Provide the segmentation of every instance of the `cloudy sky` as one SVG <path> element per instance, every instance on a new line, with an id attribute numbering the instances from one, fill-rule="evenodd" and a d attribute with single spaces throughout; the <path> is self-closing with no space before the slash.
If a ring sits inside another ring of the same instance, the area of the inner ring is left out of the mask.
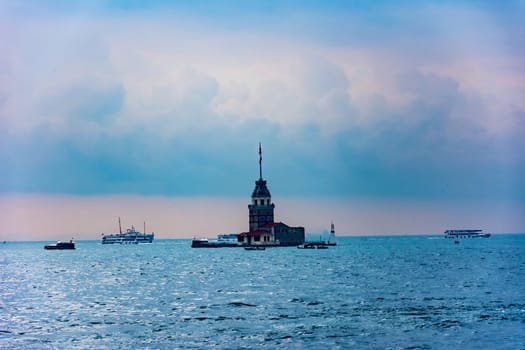
<path id="1" fill-rule="evenodd" d="M 462 1 L 190 1 L 18 1 L 0 0 L 0 239 L 52 239 L 74 234 L 80 238 L 97 239 L 101 232 L 115 231 L 118 215 L 126 225 L 142 226 L 143 220 L 163 238 L 246 231 L 249 198 L 258 174 L 258 142 L 263 144 L 263 172 L 276 205 L 276 219 L 292 225 L 305 225 L 308 232 L 322 232 L 334 219 L 338 234 L 366 234 L 439 233 L 448 228 L 478 228 L 498 232 L 525 232 L 525 1 Z"/>

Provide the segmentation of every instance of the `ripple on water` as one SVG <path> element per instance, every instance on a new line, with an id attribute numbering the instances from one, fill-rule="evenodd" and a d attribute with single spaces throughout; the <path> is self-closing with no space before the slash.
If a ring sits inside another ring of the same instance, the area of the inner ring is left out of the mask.
<path id="1" fill-rule="evenodd" d="M 525 271 L 522 267 L 525 254 L 525 236 L 497 237 L 487 240 L 451 246 L 446 240 L 412 237 L 341 238 L 341 244 L 324 251 L 303 251 L 291 248 L 267 249 L 264 254 L 248 255 L 237 249 L 200 250 L 189 248 L 189 241 L 163 241 L 132 247 L 108 247 L 92 242 L 78 242 L 79 249 L 71 254 L 54 254 L 44 251 L 40 244 L 28 243 L 9 248 L 2 247 L 0 302 L 0 343 L 3 348 L 45 349 L 50 348 L 229 348 L 419 348 L 524 348 L 525 330 Z"/>

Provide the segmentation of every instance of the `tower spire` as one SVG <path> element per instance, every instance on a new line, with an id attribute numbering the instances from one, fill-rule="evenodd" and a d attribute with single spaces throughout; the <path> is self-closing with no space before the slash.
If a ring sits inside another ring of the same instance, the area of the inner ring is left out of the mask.
<path id="1" fill-rule="evenodd" d="M 260 175 L 260 179 L 262 179 L 262 155 L 261 144 L 259 141 L 259 161 Z"/>

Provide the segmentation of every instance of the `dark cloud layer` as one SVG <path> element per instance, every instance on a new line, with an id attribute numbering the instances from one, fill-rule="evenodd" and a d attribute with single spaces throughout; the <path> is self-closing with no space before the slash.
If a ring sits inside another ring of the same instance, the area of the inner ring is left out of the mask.
<path id="1" fill-rule="evenodd" d="M 328 137 L 322 134 L 320 125 L 314 123 L 299 125 L 293 131 L 263 120 L 242 123 L 233 128 L 227 124 L 204 122 L 160 140 L 156 133 L 147 129 L 117 134 L 91 131 L 86 135 L 81 125 L 65 134 L 43 127 L 22 135 L 5 135 L 0 158 L 2 176 L 0 186 L 2 192 L 42 192 L 88 194 L 93 193 L 125 193 L 187 195 L 242 195 L 249 192 L 258 173 L 257 143 L 262 140 L 264 175 L 270 182 L 272 191 L 281 195 L 364 195 L 402 197 L 512 198 L 525 199 L 525 186 L 519 175 L 524 173 L 525 159 L 517 150 L 524 145 L 519 136 L 500 138 L 481 135 L 465 138 L 461 133 L 450 134 L 446 111 L 417 107 L 417 114 L 428 109 L 435 111 L 419 117 L 418 121 L 407 127 L 394 117 L 379 122 L 372 130 L 356 128 L 342 130 Z M 509 157 L 499 157 L 501 147 Z M 410 107 L 407 112 L 415 113 Z"/>

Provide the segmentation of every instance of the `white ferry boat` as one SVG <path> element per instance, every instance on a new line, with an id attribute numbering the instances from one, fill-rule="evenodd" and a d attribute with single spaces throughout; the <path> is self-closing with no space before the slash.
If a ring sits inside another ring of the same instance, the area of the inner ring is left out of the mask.
<path id="1" fill-rule="evenodd" d="M 122 231 L 120 217 L 119 220 L 119 234 L 108 234 L 102 233 L 102 244 L 129 244 L 148 243 L 152 243 L 154 239 L 154 233 L 146 234 L 145 223 L 144 224 L 144 233 L 139 232 L 135 230 L 133 226 L 124 233 Z"/>
<path id="2" fill-rule="evenodd" d="M 455 238 L 453 239 L 462 238 L 487 238 L 491 236 L 491 234 L 489 233 L 483 233 L 483 230 L 447 230 L 443 233 L 445 234 L 445 238 Z"/>

